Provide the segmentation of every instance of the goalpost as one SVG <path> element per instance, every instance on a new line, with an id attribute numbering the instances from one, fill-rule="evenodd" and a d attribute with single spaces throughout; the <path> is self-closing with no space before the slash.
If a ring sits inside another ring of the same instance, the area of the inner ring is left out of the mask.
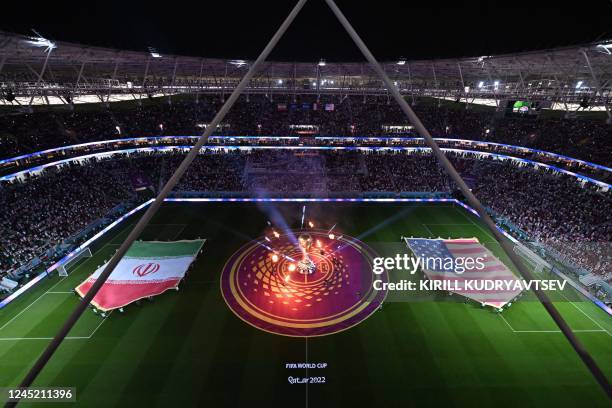
<path id="1" fill-rule="evenodd" d="M 536 253 L 521 243 L 517 243 L 514 247 L 514 252 L 518 255 L 531 266 L 536 273 L 540 274 L 544 270 L 549 270 L 552 268 L 550 264 L 543 259 Z"/>
<path id="2" fill-rule="evenodd" d="M 82 250 L 62 265 L 58 267 L 58 275 L 64 277 L 68 276 L 69 270 L 73 269 L 78 262 L 83 259 L 92 257 L 92 253 L 88 246 Z"/>

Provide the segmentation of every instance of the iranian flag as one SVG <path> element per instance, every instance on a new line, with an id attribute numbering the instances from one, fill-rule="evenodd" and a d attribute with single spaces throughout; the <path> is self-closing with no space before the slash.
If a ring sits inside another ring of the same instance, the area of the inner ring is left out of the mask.
<path id="1" fill-rule="evenodd" d="M 91 302 L 95 307 L 101 310 L 110 310 L 122 307 L 142 298 L 158 295 L 169 289 L 176 288 L 204 244 L 205 240 L 184 240 L 172 242 L 150 241 L 146 242 L 140 241 L 134 242 L 126 254 L 121 260 Z M 105 268 L 105 263 L 75 289 L 80 296 L 84 297 Z"/>

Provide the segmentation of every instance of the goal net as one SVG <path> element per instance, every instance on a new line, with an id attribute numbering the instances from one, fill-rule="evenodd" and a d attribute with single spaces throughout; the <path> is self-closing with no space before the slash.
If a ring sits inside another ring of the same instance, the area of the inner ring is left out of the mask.
<path id="1" fill-rule="evenodd" d="M 535 272 L 539 274 L 544 270 L 551 270 L 551 265 L 543 259 L 535 252 L 522 244 L 519 243 L 514 246 L 514 252 L 522 258 Z"/>
<path id="2" fill-rule="evenodd" d="M 82 250 L 62 265 L 58 267 L 58 276 L 68 276 L 69 271 L 74 270 L 75 267 L 84 259 L 92 257 L 91 251 L 88 246 Z"/>

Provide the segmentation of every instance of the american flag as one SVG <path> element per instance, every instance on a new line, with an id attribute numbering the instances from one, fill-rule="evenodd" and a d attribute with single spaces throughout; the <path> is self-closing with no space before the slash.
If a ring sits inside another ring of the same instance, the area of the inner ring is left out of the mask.
<path id="1" fill-rule="evenodd" d="M 405 238 L 406 243 L 415 256 L 421 258 L 452 259 L 454 265 L 457 258 L 481 258 L 485 268 L 478 269 L 474 267 L 461 273 L 456 272 L 456 267 L 451 267 L 449 262 L 430 262 L 427 268 L 423 266 L 423 271 L 430 280 L 450 281 L 455 289 L 451 291 L 484 304 L 498 308 L 502 307 L 516 297 L 522 291 L 515 289 L 479 289 L 479 281 L 492 280 L 513 285 L 518 279 L 506 266 L 475 238 L 451 239 L 439 239 Z M 473 285 L 476 289 L 470 288 L 467 281 Z"/>

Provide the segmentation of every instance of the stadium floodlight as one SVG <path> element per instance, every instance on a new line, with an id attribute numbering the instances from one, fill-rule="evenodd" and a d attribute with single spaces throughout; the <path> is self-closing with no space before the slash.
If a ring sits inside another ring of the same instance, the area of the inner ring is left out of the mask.
<path id="1" fill-rule="evenodd" d="M 244 66 L 247 65 L 247 61 L 238 59 L 234 60 L 227 61 L 229 62 L 229 63 L 239 68 Z"/>
<path id="2" fill-rule="evenodd" d="M 148 50 L 151 56 L 151 57 L 156 58 L 160 58 L 163 56 L 157 52 L 159 51 L 152 47 L 148 47 Z"/>
<path id="3" fill-rule="evenodd" d="M 608 54 L 612 54 L 612 40 L 611 42 L 598 44 L 597 47 L 601 49 Z"/>
<path id="4" fill-rule="evenodd" d="M 34 29 L 33 32 L 37 35 L 35 36 L 30 36 L 28 40 L 25 40 L 25 42 L 32 46 L 37 47 L 44 47 L 46 52 L 49 52 L 54 49 L 58 46 L 53 42 L 52 41 L 45 38 L 37 32 Z"/>
<path id="5" fill-rule="evenodd" d="M 397 65 L 405 65 L 406 63 L 406 59 L 402 57 L 403 58 L 401 58 L 397 61 Z"/>
<path id="6" fill-rule="evenodd" d="M 579 81 L 578 81 L 575 87 L 577 89 L 578 89 L 583 85 L 583 81 L 581 80 Z"/>
<path id="7" fill-rule="evenodd" d="M 282 85 L 283 84 L 283 80 L 282 79 L 278 79 L 277 82 L 278 85 Z"/>
<path id="8" fill-rule="evenodd" d="M 484 81 L 480 81 L 478 84 L 478 88 L 483 88 L 484 84 Z"/>
<path id="9" fill-rule="evenodd" d="M 318 61 L 318 66 L 322 67 L 326 65 L 326 61 L 324 59 L 320 59 L 319 63 Z"/>

